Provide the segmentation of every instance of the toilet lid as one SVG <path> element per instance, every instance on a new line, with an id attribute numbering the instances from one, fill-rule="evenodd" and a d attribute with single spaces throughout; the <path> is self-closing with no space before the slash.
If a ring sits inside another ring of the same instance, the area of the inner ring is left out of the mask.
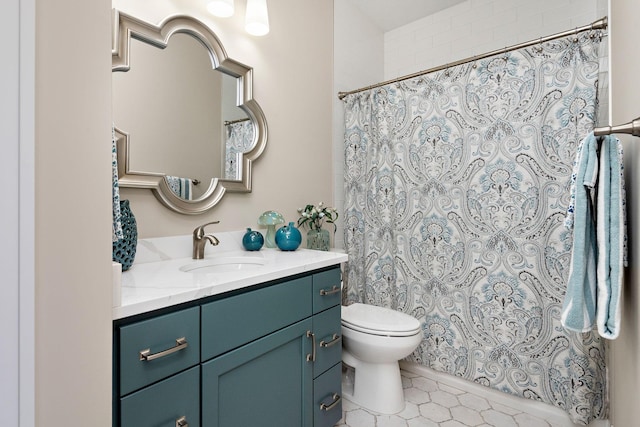
<path id="1" fill-rule="evenodd" d="M 420 330 L 420 322 L 410 315 L 391 309 L 365 304 L 355 303 L 348 306 L 343 306 L 341 315 L 343 325 L 352 329 L 367 333 L 379 335 L 398 336 L 407 336 L 417 334 Z"/>

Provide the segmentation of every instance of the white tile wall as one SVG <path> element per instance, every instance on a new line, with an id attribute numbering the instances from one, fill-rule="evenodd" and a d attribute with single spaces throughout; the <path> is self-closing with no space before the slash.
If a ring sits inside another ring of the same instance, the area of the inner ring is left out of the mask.
<path id="1" fill-rule="evenodd" d="M 538 0 L 534 2 L 527 0 L 469 0 L 455 6 L 397 29 L 385 33 L 384 38 L 385 59 L 384 64 L 384 80 L 390 79 L 427 69 L 489 51 L 499 49 L 529 40 L 563 31 L 590 23 L 600 18 L 603 8 L 598 6 L 603 0 Z"/>

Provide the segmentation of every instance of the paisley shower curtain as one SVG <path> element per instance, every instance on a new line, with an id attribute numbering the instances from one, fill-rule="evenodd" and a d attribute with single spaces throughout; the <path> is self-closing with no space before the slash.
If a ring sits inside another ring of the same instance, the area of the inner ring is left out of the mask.
<path id="1" fill-rule="evenodd" d="M 226 124 L 225 163 L 225 178 L 234 180 L 241 178 L 237 176 L 238 168 L 237 164 L 241 157 L 239 154 L 250 151 L 254 142 L 254 126 L 252 121 L 246 120 L 237 121 Z"/>
<path id="2" fill-rule="evenodd" d="M 607 416 L 604 340 L 594 333 L 570 333 L 561 328 L 560 315 L 568 274 L 571 234 L 562 226 L 570 192 L 570 178 L 576 147 L 594 125 L 597 99 L 599 31 L 589 31 L 349 95 L 345 99 L 345 244 L 349 259 L 345 274 L 345 304 L 360 302 L 393 308 L 420 319 L 425 338 L 409 360 L 511 394 L 552 404 L 566 410 L 574 422 L 582 424 Z"/>

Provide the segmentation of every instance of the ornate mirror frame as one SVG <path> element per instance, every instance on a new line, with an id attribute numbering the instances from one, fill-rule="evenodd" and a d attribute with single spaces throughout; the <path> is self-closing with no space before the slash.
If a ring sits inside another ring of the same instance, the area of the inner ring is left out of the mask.
<path id="1" fill-rule="evenodd" d="M 267 122 L 262 110 L 252 95 L 252 68 L 229 58 L 218 38 L 206 25 L 191 17 L 183 15 L 170 16 L 157 26 L 145 22 L 114 9 L 113 14 L 112 57 L 112 72 L 130 70 L 129 58 L 131 38 L 134 38 L 162 49 L 166 47 L 171 35 L 178 33 L 186 33 L 196 38 L 209 51 L 213 69 L 237 78 L 237 106 L 245 112 L 254 125 L 254 142 L 250 151 L 243 153 L 240 163 L 241 175 L 239 180 L 229 180 L 215 177 L 201 198 L 194 200 L 182 199 L 173 192 L 169 186 L 164 173 L 133 171 L 130 167 L 130 135 L 124 130 L 115 127 L 117 151 L 119 186 L 127 188 L 150 189 L 162 204 L 177 212 L 185 214 L 201 214 L 214 207 L 222 198 L 225 192 L 251 192 L 252 174 L 252 164 L 265 150 L 267 139 Z"/>

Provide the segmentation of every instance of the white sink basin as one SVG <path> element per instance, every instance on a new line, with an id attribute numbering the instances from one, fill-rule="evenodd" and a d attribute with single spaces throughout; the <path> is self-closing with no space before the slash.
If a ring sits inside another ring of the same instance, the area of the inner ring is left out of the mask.
<path id="1" fill-rule="evenodd" d="M 194 261 L 179 267 L 179 271 L 197 274 L 204 274 L 223 273 L 243 271 L 258 269 L 266 264 L 265 258 L 260 256 L 235 255 L 230 255 Z"/>

